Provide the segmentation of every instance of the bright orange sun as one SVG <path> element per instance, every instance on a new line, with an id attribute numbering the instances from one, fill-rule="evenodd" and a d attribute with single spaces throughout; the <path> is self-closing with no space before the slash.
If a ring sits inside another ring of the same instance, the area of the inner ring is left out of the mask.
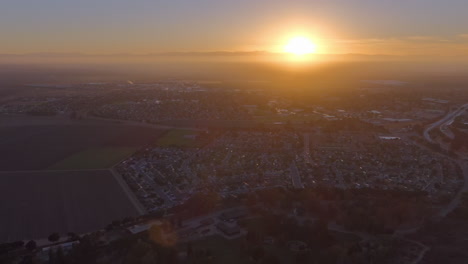
<path id="1" fill-rule="evenodd" d="M 299 36 L 291 39 L 284 47 L 284 51 L 288 53 L 291 53 L 297 55 L 303 55 L 313 53 L 315 53 L 317 48 L 315 44 L 307 38 L 305 37 Z"/>

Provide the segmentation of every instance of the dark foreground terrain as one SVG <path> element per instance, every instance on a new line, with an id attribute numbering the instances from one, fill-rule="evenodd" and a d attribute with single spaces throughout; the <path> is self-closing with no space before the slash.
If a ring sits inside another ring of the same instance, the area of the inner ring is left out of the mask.
<path id="1" fill-rule="evenodd" d="M 1 212 L 0 223 L 0 242 L 14 241 L 29 238 L 41 238 L 46 237 L 53 232 L 64 234 L 68 232 L 87 232 L 103 228 L 114 220 L 137 215 L 137 211 L 129 200 L 120 186 L 108 170 L 96 170 L 95 171 L 45 172 L 26 172 L 0 173 L 0 208 Z"/>
<path id="2" fill-rule="evenodd" d="M 457 208 L 445 218 L 439 222 L 429 225 L 416 235 L 414 237 L 431 248 L 429 251 L 424 257 L 421 262 L 423 264 L 433 264 L 444 263 L 463 264 L 468 263 L 468 221 L 468 193 L 465 192 L 462 196 L 461 202 Z"/>

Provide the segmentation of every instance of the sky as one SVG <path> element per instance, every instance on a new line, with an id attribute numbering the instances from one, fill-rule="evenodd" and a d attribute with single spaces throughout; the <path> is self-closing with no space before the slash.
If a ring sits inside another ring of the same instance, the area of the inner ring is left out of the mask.
<path id="1" fill-rule="evenodd" d="M 317 53 L 351 53 L 403 55 L 468 55 L 468 1 L 462 0 L 284 0 L 131 0 L 0 0 L 0 54 L 16 54 L 42 52 L 105 54 L 126 53 L 139 54 L 186 51 L 260 51 L 280 52 L 288 39 L 299 35 L 308 37 L 318 46 Z"/>

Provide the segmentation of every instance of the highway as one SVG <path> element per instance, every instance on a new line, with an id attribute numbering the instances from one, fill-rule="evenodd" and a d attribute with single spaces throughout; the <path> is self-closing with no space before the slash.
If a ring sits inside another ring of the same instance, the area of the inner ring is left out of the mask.
<path id="1" fill-rule="evenodd" d="M 458 163 L 462 171 L 464 181 L 464 185 L 459 189 L 457 193 L 449 203 L 436 213 L 433 217 L 435 219 L 440 219 L 447 216 L 451 212 L 457 207 L 461 199 L 462 194 L 468 190 L 468 161 L 464 160 L 464 156 L 458 159 L 454 159 L 441 153 L 436 154 L 445 156 L 454 161 Z M 468 108 L 468 102 L 459 108 L 455 111 L 447 114 L 446 116 L 439 120 L 433 123 L 426 128 L 424 132 L 424 137 L 427 141 L 433 143 L 437 143 L 430 137 L 429 132 L 433 129 L 448 123 L 450 122 Z M 405 230 L 404 229 L 396 230 L 396 234 L 401 235 L 409 234 L 417 232 L 422 226 L 414 228 Z"/>
<path id="2" fill-rule="evenodd" d="M 444 126 L 450 122 L 451 122 L 458 116 L 468 109 L 468 102 L 460 107 L 455 111 L 448 114 L 445 117 L 430 125 L 424 130 L 424 134 L 423 134 L 426 140 L 432 143 L 436 143 L 435 142 L 431 137 L 429 133 L 430 133 L 430 131 L 437 127 L 441 127 Z M 440 130 L 445 134 L 450 138 L 451 138 L 452 134 L 447 132 L 445 128 Z"/>
<path id="3" fill-rule="evenodd" d="M 449 204 L 440 210 L 436 216 L 436 218 L 441 218 L 447 215 L 457 207 L 460 201 L 463 192 L 468 191 L 468 161 L 463 160 L 463 158 L 455 160 L 459 165 L 462 170 L 463 175 L 464 179 L 464 186 L 458 191 L 456 195 Z M 424 132 L 424 138 L 431 143 L 435 143 L 435 141 L 430 137 L 429 132 L 433 129 L 439 127 L 444 126 L 450 122 L 453 122 L 454 119 L 468 109 L 468 102 L 460 107 L 455 111 L 448 114 L 443 118 L 427 127 Z M 442 133 L 444 131 L 441 129 Z M 447 133 L 446 135 L 450 137 Z"/>
<path id="4" fill-rule="evenodd" d="M 464 178 L 464 183 L 463 187 L 459 190 L 454 198 L 449 204 L 440 210 L 436 216 L 436 217 L 441 218 L 445 217 L 456 208 L 459 204 L 462 196 L 464 192 L 468 191 L 468 162 L 464 161 L 460 161 L 459 164 L 462 169 L 463 174 Z"/>

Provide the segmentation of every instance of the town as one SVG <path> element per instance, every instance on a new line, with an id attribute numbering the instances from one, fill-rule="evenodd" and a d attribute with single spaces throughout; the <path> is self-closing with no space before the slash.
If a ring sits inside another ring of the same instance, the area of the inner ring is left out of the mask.
<path id="1" fill-rule="evenodd" d="M 452 97 L 446 93 L 425 95 L 379 84 L 379 89 L 364 88 L 357 91 L 359 95 L 340 96 L 325 94 L 319 98 L 296 98 L 284 96 L 280 91 L 268 91 L 261 89 L 225 89 L 193 81 L 170 81 L 155 83 L 89 83 L 60 87 L 41 85 L 42 93 L 25 97 L 17 97 L 2 103 L 0 110 L 4 117 L 27 117 L 31 119 L 85 127 L 107 122 L 116 128 L 128 126 L 150 129 L 142 138 L 152 138 L 136 148 L 89 149 L 64 159 L 51 167 L 67 171 L 106 170 L 115 178 L 138 213 L 131 217 L 113 220 L 103 229 L 81 237 L 73 232 L 65 237 L 52 233 L 47 242 L 28 241 L 29 250 L 41 249 L 40 259 L 64 258 L 63 254 L 70 256 L 86 247 L 105 246 L 111 251 L 119 249 L 118 243 L 131 243 L 125 246 L 152 253 L 148 238 L 160 246 L 169 245 L 181 256 L 158 254 L 167 261 L 195 259 L 202 262 L 211 257 L 223 259 L 221 255 L 202 251 L 212 247 L 210 243 L 239 243 L 245 249 L 239 258 L 266 259 L 279 257 L 273 253 L 283 247 L 288 249 L 279 255 L 288 258 L 294 257 L 306 264 L 313 252 L 325 263 L 336 263 L 341 258 L 353 259 L 354 263 L 374 257 L 404 263 L 414 263 L 424 257 L 430 247 L 412 236 L 431 223 L 452 213 L 462 199 L 468 173 L 466 166 L 466 122 L 468 114 L 462 98 Z M 90 166 L 89 155 L 109 162 Z M 331 256 L 332 248 L 326 245 L 333 245 L 348 253 Z M 106 256 L 111 262 L 123 258 L 117 252 Z M 302 236 L 303 232 L 317 234 L 317 240 Z M 123 131 L 123 138 L 133 138 L 132 134 Z M 16 246 L 10 243 L 5 246 L 7 252 Z M 390 248 L 395 252 L 388 256 L 384 248 Z M 376 84 L 365 81 L 364 86 Z"/>

